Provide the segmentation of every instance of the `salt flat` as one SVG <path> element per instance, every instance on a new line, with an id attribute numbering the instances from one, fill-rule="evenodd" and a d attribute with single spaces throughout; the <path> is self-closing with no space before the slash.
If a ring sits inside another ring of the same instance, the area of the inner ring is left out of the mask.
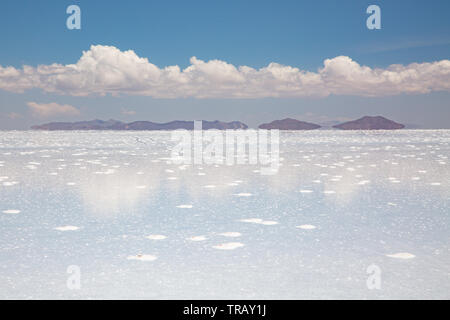
<path id="1" fill-rule="evenodd" d="M 325 131 L 281 132 L 280 167 L 275 175 L 261 175 L 259 165 L 183 165 L 171 163 L 170 153 L 173 146 L 169 132 L 55 132 L 1 131 L 0 137 L 0 298 L 77 299 L 81 298 L 220 299 L 305 299 L 313 298 L 364 299 L 450 299 L 450 168 L 447 160 L 450 155 L 450 130 L 415 130 L 364 132 Z M 381 271 L 381 290 L 367 289 L 367 267 L 377 265 Z M 68 277 L 67 268 L 74 265 L 81 269 L 81 290 L 69 290 L 66 285 Z"/>

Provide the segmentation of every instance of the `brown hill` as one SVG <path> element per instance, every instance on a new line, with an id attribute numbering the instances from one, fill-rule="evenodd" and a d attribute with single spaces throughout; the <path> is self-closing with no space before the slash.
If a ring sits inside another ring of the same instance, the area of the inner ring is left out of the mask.
<path id="1" fill-rule="evenodd" d="M 265 129 L 269 130 L 273 129 L 284 130 L 311 130 L 316 129 L 321 127 L 319 125 L 301 121 L 295 119 L 287 118 L 286 119 L 273 121 L 270 123 L 262 124 L 258 127 L 261 129 Z"/>
<path id="2" fill-rule="evenodd" d="M 366 116 L 359 119 L 352 121 L 346 122 L 332 127 L 344 130 L 390 130 L 403 129 L 405 126 L 402 124 L 397 123 L 391 120 L 385 118 L 381 116 Z"/>

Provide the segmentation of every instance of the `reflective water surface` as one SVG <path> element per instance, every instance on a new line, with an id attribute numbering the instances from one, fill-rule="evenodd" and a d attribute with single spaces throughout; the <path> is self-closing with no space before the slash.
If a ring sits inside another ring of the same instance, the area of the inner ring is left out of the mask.
<path id="1" fill-rule="evenodd" d="M 0 131 L 0 299 L 60 298 L 233 299 L 282 299 L 337 298 L 341 299 L 450 298 L 450 130 L 356 132 L 326 131 L 281 133 L 279 173 L 269 176 L 261 175 L 259 165 L 176 165 L 169 160 L 173 144 L 170 132 L 58 132 Z M 71 291 L 67 286 L 69 266 L 79 266 L 81 288 Z M 374 275 L 379 279 L 379 289 L 373 287 Z"/>

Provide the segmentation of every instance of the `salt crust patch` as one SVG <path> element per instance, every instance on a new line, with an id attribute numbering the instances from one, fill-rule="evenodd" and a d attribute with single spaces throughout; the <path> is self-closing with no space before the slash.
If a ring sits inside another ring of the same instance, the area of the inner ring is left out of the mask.
<path id="1" fill-rule="evenodd" d="M 12 209 L 8 210 L 4 210 L 3 213 L 6 214 L 18 214 L 22 211 L 18 210 L 15 210 Z"/>
<path id="2" fill-rule="evenodd" d="M 410 253 L 404 252 L 399 253 L 385 255 L 392 258 L 401 259 L 411 259 L 415 257 L 416 256 Z"/>
<path id="3" fill-rule="evenodd" d="M 205 241 L 207 238 L 204 236 L 192 236 L 194 237 L 187 238 L 187 240 L 196 242 L 201 241 Z"/>
<path id="4" fill-rule="evenodd" d="M 79 230 L 79 227 L 73 226 L 60 226 L 62 227 L 58 227 L 54 228 L 55 230 L 62 231 L 74 231 Z"/>
<path id="5" fill-rule="evenodd" d="M 188 209 L 192 208 L 194 206 L 186 204 L 185 204 L 183 205 L 178 205 L 177 208 Z"/>
<path id="6" fill-rule="evenodd" d="M 253 195 L 250 193 L 237 193 L 239 194 L 234 194 L 235 196 L 240 197 L 249 197 Z"/>
<path id="7" fill-rule="evenodd" d="M 213 248 L 221 250 L 233 250 L 244 246 L 244 244 L 237 242 L 232 242 L 228 243 L 225 243 L 214 246 L 213 247 Z"/>
<path id="8" fill-rule="evenodd" d="M 316 228 L 316 226 L 308 224 L 303 224 L 305 225 L 296 226 L 296 228 L 307 230 L 317 229 Z"/>
<path id="9" fill-rule="evenodd" d="M 226 232 L 218 234 L 225 237 L 240 237 L 241 235 L 241 233 L 237 232 Z"/>
<path id="10" fill-rule="evenodd" d="M 265 220 L 257 218 L 252 218 L 248 219 L 244 219 L 240 220 L 241 222 L 252 223 L 266 225 L 275 225 L 279 223 L 275 221 L 273 221 Z"/>

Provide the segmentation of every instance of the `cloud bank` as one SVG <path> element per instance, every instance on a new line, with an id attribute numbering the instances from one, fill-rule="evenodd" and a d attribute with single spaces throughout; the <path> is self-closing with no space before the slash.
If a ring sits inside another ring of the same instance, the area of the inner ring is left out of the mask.
<path id="1" fill-rule="evenodd" d="M 407 65 L 392 65 L 384 69 L 362 66 L 345 55 L 325 60 L 323 66 L 315 72 L 305 71 L 298 68 L 274 63 L 259 69 L 243 66 L 238 67 L 220 60 L 203 61 L 193 56 L 190 60 L 191 65 L 182 70 L 177 66 L 158 67 L 145 58 L 140 57 L 132 50 L 122 51 L 112 46 L 95 45 L 83 53 L 78 63 L 65 65 L 58 64 L 40 65 L 36 67 L 24 66 L 20 69 L 0 66 L 0 89 L 19 93 L 32 88 L 40 88 L 45 92 L 76 96 L 118 94 L 141 95 L 157 98 L 257 98 L 324 97 L 330 95 L 383 96 L 403 94 L 421 94 L 436 91 L 450 91 L 450 59 L 427 63 L 414 63 Z"/>
<path id="2" fill-rule="evenodd" d="M 62 105 L 55 103 L 49 103 L 45 104 L 33 102 L 28 102 L 27 105 L 30 109 L 33 115 L 37 117 L 44 118 L 60 115 L 64 115 L 75 116 L 80 114 L 80 111 L 76 108 L 70 105 Z"/>

